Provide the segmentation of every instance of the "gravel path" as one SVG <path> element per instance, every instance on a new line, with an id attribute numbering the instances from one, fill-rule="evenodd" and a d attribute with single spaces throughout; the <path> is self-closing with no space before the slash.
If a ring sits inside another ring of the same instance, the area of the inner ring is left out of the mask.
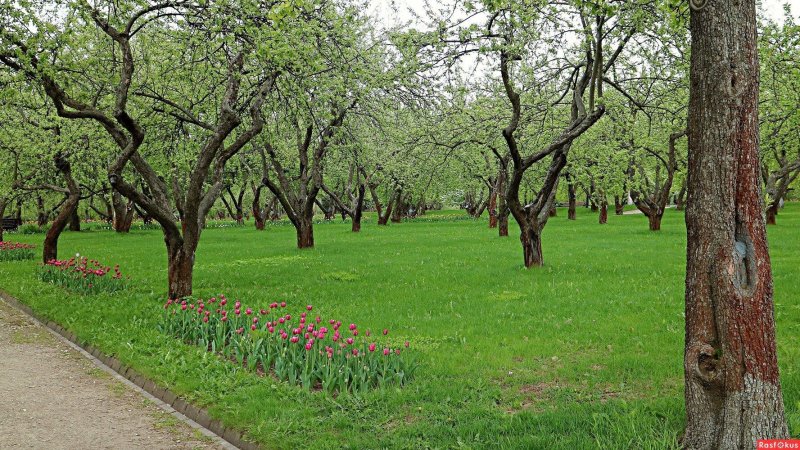
<path id="1" fill-rule="evenodd" d="M 32 322 L 22 313 L 0 300 L 0 449 L 216 449 L 220 447 L 213 441 L 161 409 L 141 395 L 113 378 L 66 344 L 57 339 L 46 329 Z"/>

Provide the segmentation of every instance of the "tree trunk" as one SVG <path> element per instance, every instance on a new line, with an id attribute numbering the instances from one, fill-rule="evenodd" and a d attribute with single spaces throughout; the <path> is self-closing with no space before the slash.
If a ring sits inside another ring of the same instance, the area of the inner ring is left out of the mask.
<path id="1" fill-rule="evenodd" d="M 660 231 L 661 227 L 661 223 L 663 215 L 663 211 L 659 212 L 655 211 L 652 214 L 648 215 L 649 227 L 650 231 Z"/>
<path id="2" fill-rule="evenodd" d="M 615 215 L 624 215 L 624 202 L 622 197 L 620 196 L 615 196 L 614 201 L 615 199 Z"/>
<path id="3" fill-rule="evenodd" d="M 113 222 L 113 229 L 119 233 L 128 233 L 131 227 L 134 215 L 134 212 L 132 203 L 128 201 L 120 194 L 116 190 L 112 194 Z"/>
<path id="4" fill-rule="evenodd" d="M 43 263 L 57 259 L 58 253 L 58 239 L 70 220 L 76 213 L 81 193 L 80 188 L 73 178 L 69 161 L 65 159 L 61 153 L 54 155 L 54 163 L 59 172 L 63 175 L 67 189 L 67 198 L 63 203 L 61 209 L 48 230 L 45 237 L 43 245 Z"/>
<path id="5" fill-rule="evenodd" d="M 599 216 L 599 224 L 605 224 L 607 223 L 608 215 L 608 206 L 607 201 L 603 200 L 601 200 Z"/>
<path id="6" fill-rule="evenodd" d="M 78 209 L 76 205 L 69 219 L 69 231 L 76 232 L 81 232 L 81 221 L 78 213 Z"/>
<path id="7" fill-rule="evenodd" d="M 386 205 L 382 216 L 379 211 L 378 221 L 378 225 L 382 225 L 384 226 L 388 225 L 389 218 L 392 214 L 393 207 L 396 200 L 400 196 L 400 192 L 397 190 L 389 200 Z"/>
<path id="8" fill-rule="evenodd" d="M 498 214 L 497 206 L 498 190 L 498 185 L 500 181 L 498 176 L 498 179 L 495 183 L 491 192 L 488 205 L 489 215 L 489 222 L 488 224 L 489 228 L 496 228 L 498 220 L 497 216 Z"/>
<path id="9" fill-rule="evenodd" d="M 37 224 L 40 228 L 46 225 L 48 221 L 48 216 L 47 212 L 45 208 L 44 200 L 41 195 L 37 195 Z"/>
<path id="10" fill-rule="evenodd" d="M 62 206 L 62 209 L 53 221 L 45 236 L 43 244 L 43 264 L 58 258 L 58 241 L 60 236 L 64 230 L 77 207 L 79 200 L 79 194 L 72 194 Z"/>
<path id="11" fill-rule="evenodd" d="M 776 225 L 776 218 L 778 211 L 778 203 L 776 202 L 771 203 L 766 210 L 766 225 Z"/>
<path id="12" fill-rule="evenodd" d="M 302 217 L 295 223 L 297 238 L 297 245 L 298 249 L 310 248 L 314 248 L 313 222 L 313 218 Z"/>
<path id="13" fill-rule="evenodd" d="M 760 177 L 758 115 L 758 67 L 755 1 L 713 0 L 693 7 L 691 14 L 691 51 L 688 165 L 686 223 L 687 227 L 686 324 L 684 371 L 687 424 L 682 446 L 691 449 L 754 449 L 758 439 L 784 439 L 789 437 L 780 385 L 775 336 L 772 272 L 766 237 Z"/>
<path id="14" fill-rule="evenodd" d="M 358 194 L 356 202 L 352 216 L 352 223 L 351 232 L 360 232 L 361 228 L 361 222 L 363 211 L 363 207 L 366 188 L 362 183 L 358 190 Z"/>
<path id="15" fill-rule="evenodd" d="M 568 187 L 569 202 L 568 209 L 568 220 L 576 220 L 576 193 L 574 184 L 569 183 L 567 187 Z"/>
<path id="16" fill-rule="evenodd" d="M 685 209 L 686 184 L 685 180 L 682 184 L 680 189 L 676 197 L 676 210 L 681 211 Z"/>
<path id="17" fill-rule="evenodd" d="M 500 237 L 509 237 L 509 212 L 506 207 L 505 212 L 501 212 L 498 217 L 498 232 Z"/>
<path id="18" fill-rule="evenodd" d="M 194 251 L 188 251 L 183 240 L 178 236 L 164 237 L 167 245 L 168 261 L 168 273 L 169 295 L 169 299 L 181 299 L 192 295 L 194 259 Z"/>
<path id="19" fill-rule="evenodd" d="M 541 242 L 541 236 L 540 232 L 535 230 L 535 228 L 531 226 L 527 226 L 522 231 L 520 237 L 523 249 L 524 263 L 526 268 L 542 266 L 543 260 Z"/>

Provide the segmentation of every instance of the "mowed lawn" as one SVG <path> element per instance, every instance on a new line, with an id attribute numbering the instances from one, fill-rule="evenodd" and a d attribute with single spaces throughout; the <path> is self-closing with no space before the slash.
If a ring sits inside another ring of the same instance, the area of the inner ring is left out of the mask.
<path id="1" fill-rule="evenodd" d="M 424 218 L 379 228 L 369 215 L 359 235 L 338 221 L 315 226 L 316 249 L 297 251 L 292 226 L 272 226 L 261 233 L 249 227 L 205 230 L 197 256 L 194 294 L 205 297 L 222 293 L 255 308 L 286 300 L 294 314 L 310 303 L 321 315 L 375 330 L 388 328 L 398 343 L 408 339 L 422 364 L 415 380 L 406 387 L 372 391 L 365 395 L 326 395 L 258 376 L 156 331 L 166 288 L 166 255 L 160 231 L 135 231 L 123 236 L 105 230 L 63 234 L 59 248 L 62 258 L 79 253 L 114 265 L 133 278 L 131 290 L 112 296 L 81 297 L 39 282 L 35 275 L 38 261 L 0 263 L 0 287 L 156 381 L 207 407 L 227 425 L 245 429 L 249 437 L 268 448 L 659 448 L 676 447 L 683 425 L 683 304 L 685 260 L 685 227 L 682 213 L 668 210 L 661 232 L 649 232 L 644 215 L 609 216 L 608 225 L 599 225 L 595 214 L 580 208 L 577 221 L 567 221 L 565 209 L 549 221 L 544 236 L 545 267 L 524 270 L 516 225 L 511 224 L 511 237 L 500 239 L 484 220 L 465 219 L 462 212 L 431 212 Z M 768 228 L 774 272 L 779 351 L 784 397 L 793 436 L 800 434 L 800 257 L 800 204 L 790 204 L 778 215 L 778 225 Z M 8 235 L 7 240 L 36 243 L 40 251 L 42 235 Z"/>

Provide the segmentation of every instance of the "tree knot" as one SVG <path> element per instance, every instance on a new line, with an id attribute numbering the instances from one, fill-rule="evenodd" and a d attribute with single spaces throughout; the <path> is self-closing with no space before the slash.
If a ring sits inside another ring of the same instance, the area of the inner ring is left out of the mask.
<path id="1" fill-rule="evenodd" d="M 686 356 L 686 362 L 693 370 L 694 375 L 703 382 L 709 384 L 717 382 L 721 379 L 720 360 L 719 361 L 720 353 L 715 347 L 707 343 L 695 343 L 687 349 Z"/>

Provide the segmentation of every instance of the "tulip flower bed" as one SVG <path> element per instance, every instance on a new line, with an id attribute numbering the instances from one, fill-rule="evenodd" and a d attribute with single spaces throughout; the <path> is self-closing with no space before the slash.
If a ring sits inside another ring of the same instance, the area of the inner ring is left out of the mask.
<path id="1" fill-rule="evenodd" d="M 0 241 L 0 261 L 15 261 L 33 259 L 34 255 L 33 249 L 35 248 L 33 245 L 21 243 L 7 242 Z"/>
<path id="2" fill-rule="evenodd" d="M 268 309 L 256 310 L 244 307 L 237 301 L 231 305 L 225 296 L 204 301 L 167 301 L 160 330 L 188 343 L 198 345 L 261 374 L 271 373 L 278 379 L 302 386 L 306 389 L 320 389 L 330 393 L 351 391 L 356 392 L 393 385 L 401 386 L 412 379 L 417 365 L 408 351 L 409 342 L 394 346 L 389 345 L 388 330 L 383 330 L 380 344 L 374 341 L 372 333 L 368 329 L 362 333 L 354 323 L 342 328 L 342 322 L 331 319 L 324 322 L 320 316 L 310 317 L 313 306 L 309 305 L 294 323 L 292 315 L 285 312 L 286 303 L 272 303 Z"/>
<path id="3" fill-rule="evenodd" d="M 127 279 L 123 278 L 118 265 L 112 267 L 104 265 L 97 261 L 76 255 L 68 260 L 51 260 L 40 267 L 38 275 L 40 280 L 47 283 L 51 283 L 82 294 L 92 294 L 100 292 L 113 293 L 127 288 Z"/>

